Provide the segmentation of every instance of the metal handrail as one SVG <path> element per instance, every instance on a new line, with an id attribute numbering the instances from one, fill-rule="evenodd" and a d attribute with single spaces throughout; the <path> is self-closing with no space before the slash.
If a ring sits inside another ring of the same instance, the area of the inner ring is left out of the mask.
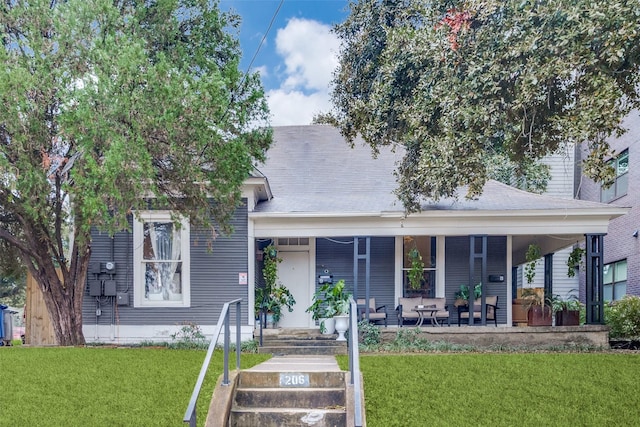
<path id="1" fill-rule="evenodd" d="M 229 386 L 229 358 L 230 338 L 229 307 L 232 303 L 236 305 L 236 369 L 240 370 L 241 338 L 241 308 L 240 304 L 243 299 L 235 299 L 224 304 L 210 343 L 202 366 L 183 419 L 184 423 L 189 423 L 190 427 L 196 427 L 196 408 L 197 400 L 217 342 L 223 327 L 225 328 L 223 349 L 224 351 L 224 375 L 222 385 Z"/>
<path id="2" fill-rule="evenodd" d="M 350 308 L 349 321 L 349 338 L 348 343 L 349 363 L 349 367 L 351 374 L 350 383 L 353 387 L 354 395 L 354 427 L 362 427 L 361 383 L 360 378 L 359 350 L 358 339 L 358 312 L 357 305 L 352 296 L 350 296 L 349 299 Z"/>

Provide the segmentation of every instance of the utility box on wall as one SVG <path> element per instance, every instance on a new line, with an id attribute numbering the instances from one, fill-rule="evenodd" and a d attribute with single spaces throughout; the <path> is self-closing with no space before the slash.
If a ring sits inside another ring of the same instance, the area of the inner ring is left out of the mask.
<path id="1" fill-rule="evenodd" d="M 120 306 L 128 306 L 129 304 L 129 297 L 128 292 L 118 292 L 116 296 L 117 305 Z"/>
<path id="2" fill-rule="evenodd" d="M 104 295 L 107 296 L 116 296 L 116 281 L 114 280 L 106 280 L 104 283 Z"/>
<path id="3" fill-rule="evenodd" d="M 98 280 L 90 280 L 89 283 L 89 295 L 92 296 L 101 296 L 102 294 L 102 289 L 101 282 Z"/>

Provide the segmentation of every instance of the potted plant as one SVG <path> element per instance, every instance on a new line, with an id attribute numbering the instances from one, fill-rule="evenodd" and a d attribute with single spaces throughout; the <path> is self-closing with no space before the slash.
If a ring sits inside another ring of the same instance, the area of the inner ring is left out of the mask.
<path id="1" fill-rule="evenodd" d="M 454 294 L 455 300 L 454 306 L 456 307 L 463 306 L 467 306 L 469 299 L 469 294 L 470 290 L 468 285 L 460 285 L 460 289 Z M 481 297 L 482 288 L 482 284 L 479 283 L 474 286 L 474 300 Z"/>
<path id="2" fill-rule="evenodd" d="M 409 251 L 408 256 L 411 262 L 411 267 L 408 273 L 408 279 L 411 290 L 418 290 L 422 287 L 424 278 L 424 263 L 421 254 L 417 248 L 414 248 Z"/>
<path id="3" fill-rule="evenodd" d="M 524 309 L 527 313 L 527 322 L 528 326 L 552 326 L 552 310 L 550 305 L 551 299 L 545 300 L 543 292 L 538 288 L 523 288 L 521 296 L 521 303 Z"/>
<path id="4" fill-rule="evenodd" d="M 555 317 L 555 326 L 578 326 L 580 323 L 580 313 L 582 306 L 577 296 L 570 292 L 568 296 L 564 299 L 558 295 L 554 295 L 552 298 L 552 307 Z"/>
<path id="5" fill-rule="evenodd" d="M 335 285 L 331 282 L 325 282 L 315 293 L 312 298 L 312 304 L 306 310 L 306 312 L 311 313 L 313 320 L 319 321 L 320 331 L 323 334 L 333 334 L 335 331 L 335 321 L 333 317 L 335 314 L 335 308 L 331 302 L 332 292 Z"/>
<path id="6" fill-rule="evenodd" d="M 321 286 L 314 295 L 312 305 L 305 311 L 311 312 L 314 319 L 320 321 L 321 332 L 325 332 L 330 331 L 329 326 L 330 321 L 328 319 L 334 319 L 336 324 L 335 329 L 339 332 L 338 340 L 345 340 L 344 336 L 340 332 L 344 333 L 348 327 L 349 299 L 350 294 L 345 291 L 346 282 L 342 279 L 334 283 L 326 283 Z M 344 327 L 344 320 L 346 320 L 346 327 Z"/>
<path id="7" fill-rule="evenodd" d="M 350 295 L 344 290 L 345 286 L 345 281 L 341 279 L 336 284 L 332 291 L 332 305 L 335 310 L 335 327 L 338 334 L 337 341 L 346 341 L 344 334 L 348 329 L 349 321 L 348 317 L 349 311 L 349 299 Z"/>
<path id="8" fill-rule="evenodd" d="M 283 260 L 277 256 L 277 251 L 273 245 L 269 245 L 264 250 L 263 260 L 264 264 L 262 272 L 265 283 L 264 288 L 256 288 L 255 293 L 255 308 L 257 313 L 266 311 L 267 321 L 275 327 L 283 315 L 282 308 L 286 307 L 290 313 L 293 311 L 293 306 L 296 302 L 290 291 L 281 283 L 277 283 L 278 276 L 277 269 L 278 264 Z"/>
<path id="9" fill-rule="evenodd" d="M 576 273 L 579 268 L 584 262 L 584 255 L 586 251 L 582 248 L 577 246 L 576 245 L 570 253 L 566 263 L 568 268 L 567 273 L 567 277 L 574 277 Z"/>
<path id="10" fill-rule="evenodd" d="M 535 277 L 536 273 L 537 260 L 541 257 L 541 251 L 540 247 L 536 244 L 530 244 L 525 255 L 527 263 L 524 269 L 524 273 L 528 284 L 532 283 Z"/>

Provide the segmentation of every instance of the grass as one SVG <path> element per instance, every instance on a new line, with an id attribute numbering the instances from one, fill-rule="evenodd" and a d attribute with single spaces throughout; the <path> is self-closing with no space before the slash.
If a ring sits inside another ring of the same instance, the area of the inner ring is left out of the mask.
<path id="1" fill-rule="evenodd" d="M 7 347 L 0 349 L 0 371 L 3 377 L 0 399 L 3 414 L 0 418 L 0 426 L 184 426 L 182 420 L 205 355 L 205 351 L 140 348 L 46 348 Z M 216 350 L 198 402 L 198 425 L 204 425 L 210 397 L 218 377 L 222 372 L 222 353 Z M 263 355 L 243 354 L 241 364 L 244 369 L 269 358 Z M 235 355 L 233 352 L 230 362 L 231 367 L 235 367 Z"/>
<path id="2" fill-rule="evenodd" d="M 383 354 L 361 355 L 361 366 L 365 384 L 366 416 L 369 427 L 474 425 L 479 426 L 557 426 L 561 425 L 604 426 L 639 425 L 640 389 L 637 373 L 640 369 L 640 355 L 636 353 L 592 352 L 588 353 L 495 353 Z M 0 426 L 183 426 L 182 418 L 205 354 L 202 350 L 180 350 L 161 348 L 48 348 L 8 347 L 0 349 L 0 370 L 3 376 L 0 405 L 3 409 Z M 199 425 L 203 425 L 210 395 L 222 368 L 222 354 L 218 351 L 215 355 L 198 404 Z M 242 365 L 245 369 L 269 357 L 255 354 L 242 354 Z M 347 369 L 347 356 L 338 356 L 340 367 Z"/>
<path id="3" fill-rule="evenodd" d="M 495 354 L 485 354 L 364 355 L 360 357 L 365 387 L 366 414 L 368 427 L 413 426 L 427 425 L 436 426 L 468 425 L 481 426 L 559 426 L 563 425 L 602 426 L 639 425 L 640 389 L 637 373 L 640 369 L 640 354 L 584 353 Z M 348 366 L 346 357 L 339 357 L 340 366 L 344 369 Z"/>

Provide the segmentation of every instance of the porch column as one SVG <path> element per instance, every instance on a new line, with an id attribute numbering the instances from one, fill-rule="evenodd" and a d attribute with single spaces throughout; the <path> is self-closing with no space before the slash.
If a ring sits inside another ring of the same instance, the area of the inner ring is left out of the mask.
<path id="1" fill-rule="evenodd" d="M 481 261 L 481 316 L 481 325 L 486 326 L 486 294 L 485 289 L 486 285 L 485 281 L 487 268 L 487 235 L 477 236 L 471 235 L 469 243 L 470 247 L 469 254 L 469 325 L 474 325 L 474 303 L 475 261 L 478 257 Z M 481 243 L 481 248 L 479 253 L 476 248 L 476 238 L 480 239 Z"/>
<path id="2" fill-rule="evenodd" d="M 360 238 L 354 236 L 354 255 L 353 264 L 354 286 L 354 299 L 363 298 L 359 296 L 359 267 L 361 261 L 365 261 L 365 290 L 364 294 L 365 304 L 365 312 L 367 321 L 369 321 L 369 310 L 370 288 L 370 246 L 371 238 L 369 237 L 364 238 L 365 242 L 365 253 L 361 253 L 360 248 Z"/>
<path id="3" fill-rule="evenodd" d="M 551 298 L 553 295 L 553 253 L 544 255 L 544 292 L 545 298 Z"/>
<path id="4" fill-rule="evenodd" d="M 605 234 L 585 234 L 586 240 L 586 324 L 604 324 L 604 304 L 603 281 L 603 238 Z"/>

